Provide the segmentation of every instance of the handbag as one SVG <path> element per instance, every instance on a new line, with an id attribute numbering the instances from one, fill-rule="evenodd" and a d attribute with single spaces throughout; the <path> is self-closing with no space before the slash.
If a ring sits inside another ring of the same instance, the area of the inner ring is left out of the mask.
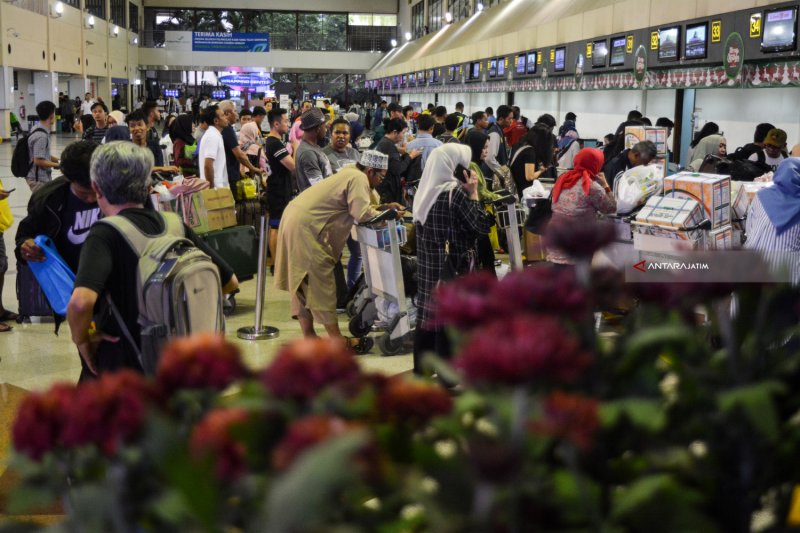
<path id="1" fill-rule="evenodd" d="M 530 147 L 530 145 L 526 145 L 519 148 L 514 155 L 508 165 L 501 166 L 494 174 L 496 178 L 493 182 L 493 191 L 496 192 L 500 190 L 505 189 L 514 195 L 518 194 L 516 183 L 511 172 L 511 168 L 515 162 L 520 153 Z"/>
<path id="2" fill-rule="evenodd" d="M 527 218 L 524 226 L 526 230 L 532 233 L 540 235 L 544 233 L 552 215 L 552 204 L 551 197 L 536 199 L 533 203 L 529 210 Z"/>
<path id="3" fill-rule="evenodd" d="M 258 189 L 256 181 L 250 176 L 243 178 L 236 183 L 237 199 L 239 201 L 256 199 L 258 195 Z"/>
<path id="4" fill-rule="evenodd" d="M 462 256 L 451 252 L 450 247 L 450 243 L 454 235 L 453 231 L 452 200 L 453 190 L 451 189 L 449 196 L 449 205 L 451 213 L 449 219 L 448 239 L 444 242 L 444 260 L 440 272 L 439 279 L 439 283 L 444 283 L 452 280 L 464 273 L 474 270 L 475 261 L 474 252 L 468 252 Z"/>

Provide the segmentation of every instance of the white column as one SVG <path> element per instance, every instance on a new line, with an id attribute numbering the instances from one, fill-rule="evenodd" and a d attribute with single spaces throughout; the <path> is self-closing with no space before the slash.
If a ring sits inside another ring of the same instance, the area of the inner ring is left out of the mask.
<path id="1" fill-rule="evenodd" d="M 36 103 L 48 100 L 58 105 L 58 73 L 54 72 L 44 72 L 36 71 L 33 73 L 34 97 Z M 54 123 L 51 130 L 56 132 L 56 126 Z"/>
<path id="2" fill-rule="evenodd" d="M 68 94 L 70 98 L 74 99 L 78 97 L 83 100 L 86 92 L 91 92 L 91 84 L 89 78 L 78 78 L 74 77 L 69 79 L 69 85 Z"/>
<path id="3" fill-rule="evenodd" d="M 14 104 L 13 79 L 13 67 L 1 66 L 0 69 L 0 138 L 5 139 L 10 138 L 10 113 Z"/>

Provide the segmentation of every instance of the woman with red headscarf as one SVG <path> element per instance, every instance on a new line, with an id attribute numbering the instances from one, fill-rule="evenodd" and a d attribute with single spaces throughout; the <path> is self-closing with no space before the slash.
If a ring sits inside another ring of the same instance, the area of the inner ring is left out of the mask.
<path id="1" fill-rule="evenodd" d="M 552 191 L 551 199 L 552 203 L 552 217 L 550 223 L 556 223 L 567 224 L 571 223 L 580 224 L 590 223 L 596 220 L 598 213 L 607 214 L 616 212 L 616 204 L 613 193 L 601 171 L 604 163 L 603 151 L 595 149 L 584 148 L 574 157 L 574 168 L 559 177 Z M 549 262 L 561 264 L 571 264 L 575 261 L 563 252 L 553 247 L 548 247 L 547 258 Z"/>

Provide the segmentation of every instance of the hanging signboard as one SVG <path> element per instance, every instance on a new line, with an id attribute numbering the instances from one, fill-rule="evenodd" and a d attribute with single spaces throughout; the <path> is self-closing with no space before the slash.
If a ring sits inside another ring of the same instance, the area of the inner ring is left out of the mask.
<path id="1" fill-rule="evenodd" d="M 239 73 L 237 74 L 223 75 L 218 78 L 218 83 L 222 85 L 226 85 L 234 87 L 250 88 L 255 87 L 267 87 L 272 86 L 275 82 L 269 74 L 265 73 Z"/>
<path id="2" fill-rule="evenodd" d="M 269 52 L 270 44 L 269 33 L 239 33 L 217 32 L 192 32 L 192 51 L 203 52 Z"/>

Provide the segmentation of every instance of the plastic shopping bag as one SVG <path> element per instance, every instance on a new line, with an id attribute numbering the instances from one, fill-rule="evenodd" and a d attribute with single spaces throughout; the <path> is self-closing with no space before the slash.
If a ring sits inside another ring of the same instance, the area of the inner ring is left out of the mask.
<path id="1" fill-rule="evenodd" d="M 656 166 L 647 165 L 634 167 L 623 173 L 615 180 L 614 191 L 617 203 L 617 214 L 622 215 L 630 214 L 639 207 L 645 204 L 648 198 L 659 193 L 663 187 L 663 180 Z"/>
<path id="2" fill-rule="evenodd" d="M 33 240 L 43 250 L 45 257 L 44 262 L 27 262 L 55 313 L 62 316 L 66 316 L 67 308 L 75 283 L 75 275 L 67 265 L 54 246 L 50 238 L 41 234 Z"/>

